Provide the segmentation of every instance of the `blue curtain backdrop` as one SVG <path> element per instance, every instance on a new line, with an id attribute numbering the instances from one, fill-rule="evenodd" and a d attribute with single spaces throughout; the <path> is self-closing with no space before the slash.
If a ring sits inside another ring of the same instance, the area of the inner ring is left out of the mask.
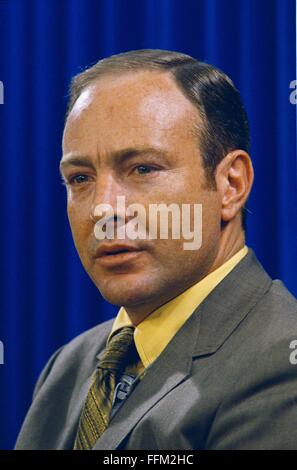
<path id="1" fill-rule="evenodd" d="M 289 100 L 291 82 L 296 79 L 296 52 L 295 39 L 296 21 L 294 0 L 9 0 L 0 2 L 0 79 L 4 85 L 4 104 L 0 105 L 0 142 L 1 170 L 0 195 L 1 213 L 0 248 L 1 254 L 0 339 L 4 345 L 5 363 L 0 368 L 0 449 L 12 448 L 24 415 L 30 403 L 33 385 L 44 364 L 54 350 L 84 330 L 113 316 L 118 309 L 104 302 L 81 266 L 73 245 L 66 215 L 66 194 L 60 182 L 58 167 L 61 151 L 61 139 L 68 86 L 71 76 L 104 56 L 132 49 L 147 48 L 163 48 L 181 51 L 218 66 L 230 75 L 241 92 L 249 114 L 252 134 L 252 155 L 256 178 L 249 204 L 247 239 L 270 274 L 283 280 L 293 293 L 297 294 L 297 267 L 296 108 Z"/>

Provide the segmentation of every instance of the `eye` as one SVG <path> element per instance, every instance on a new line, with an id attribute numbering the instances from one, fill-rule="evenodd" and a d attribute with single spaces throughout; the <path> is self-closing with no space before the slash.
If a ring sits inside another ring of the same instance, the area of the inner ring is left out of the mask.
<path id="1" fill-rule="evenodd" d="M 70 178 L 69 179 L 69 184 L 72 184 L 79 185 L 89 181 L 89 177 L 87 175 L 81 174 L 79 174 L 74 176 Z"/>
<path id="2" fill-rule="evenodd" d="M 135 169 L 139 175 L 143 175 L 148 174 L 152 172 L 157 170 L 157 169 L 151 166 L 147 165 L 138 165 Z"/>

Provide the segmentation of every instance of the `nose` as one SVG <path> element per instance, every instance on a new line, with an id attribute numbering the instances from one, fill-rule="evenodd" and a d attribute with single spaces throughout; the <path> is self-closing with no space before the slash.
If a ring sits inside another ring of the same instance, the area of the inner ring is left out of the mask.
<path id="1" fill-rule="evenodd" d="M 97 179 L 91 207 L 91 218 L 95 223 L 104 216 L 110 218 L 113 222 L 124 223 L 125 219 L 125 197 L 123 193 L 123 189 L 115 179 L 112 174 L 108 174 L 104 173 Z"/>

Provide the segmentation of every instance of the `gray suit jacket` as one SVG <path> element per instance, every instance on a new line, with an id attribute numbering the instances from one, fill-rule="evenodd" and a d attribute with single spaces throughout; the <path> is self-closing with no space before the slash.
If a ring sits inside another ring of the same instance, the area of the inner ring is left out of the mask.
<path id="1" fill-rule="evenodd" d="M 250 248 L 249 253 L 213 291 L 196 310 L 149 369 L 145 376 L 112 419 L 108 428 L 95 445 L 94 449 L 144 449 L 149 450 L 164 449 L 168 450 L 185 449 L 297 449 L 297 366 L 290 361 L 290 342 L 297 339 L 297 302 L 280 281 L 272 281 L 257 260 Z M 112 325 L 112 319 L 84 333 L 56 352 L 51 358 L 42 373 L 35 388 L 33 401 L 23 425 L 16 444 L 16 449 L 71 449 L 78 425 L 78 421 L 96 363 L 96 355 L 102 351 Z"/>

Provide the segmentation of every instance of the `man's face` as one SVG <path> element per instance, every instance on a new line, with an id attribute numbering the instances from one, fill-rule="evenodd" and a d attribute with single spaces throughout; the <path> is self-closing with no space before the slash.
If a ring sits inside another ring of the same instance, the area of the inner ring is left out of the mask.
<path id="1" fill-rule="evenodd" d="M 168 74 L 146 71 L 118 76 L 106 76 L 85 89 L 75 104 L 67 120 L 64 133 L 62 171 L 67 184 L 68 214 L 75 244 L 84 267 L 106 300 L 114 304 L 127 307 L 150 306 L 155 308 L 177 295 L 206 275 L 217 253 L 220 234 L 220 202 L 217 191 L 210 189 L 207 185 L 194 127 L 200 122 L 197 110 L 185 97 Z M 173 239 L 119 240 L 119 244 L 128 244 L 138 251 L 120 254 L 100 253 L 99 247 L 116 245 L 117 240 L 100 241 L 95 236 L 92 212 L 98 204 L 110 204 L 119 220 L 122 215 L 116 212 L 117 196 L 124 196 L 126 206 L 135 203 L 142 204 L 149 214 L 149 204 L 202 204 L 202 247 L 197 250 L 184 250 L 184 239 Z"/>

